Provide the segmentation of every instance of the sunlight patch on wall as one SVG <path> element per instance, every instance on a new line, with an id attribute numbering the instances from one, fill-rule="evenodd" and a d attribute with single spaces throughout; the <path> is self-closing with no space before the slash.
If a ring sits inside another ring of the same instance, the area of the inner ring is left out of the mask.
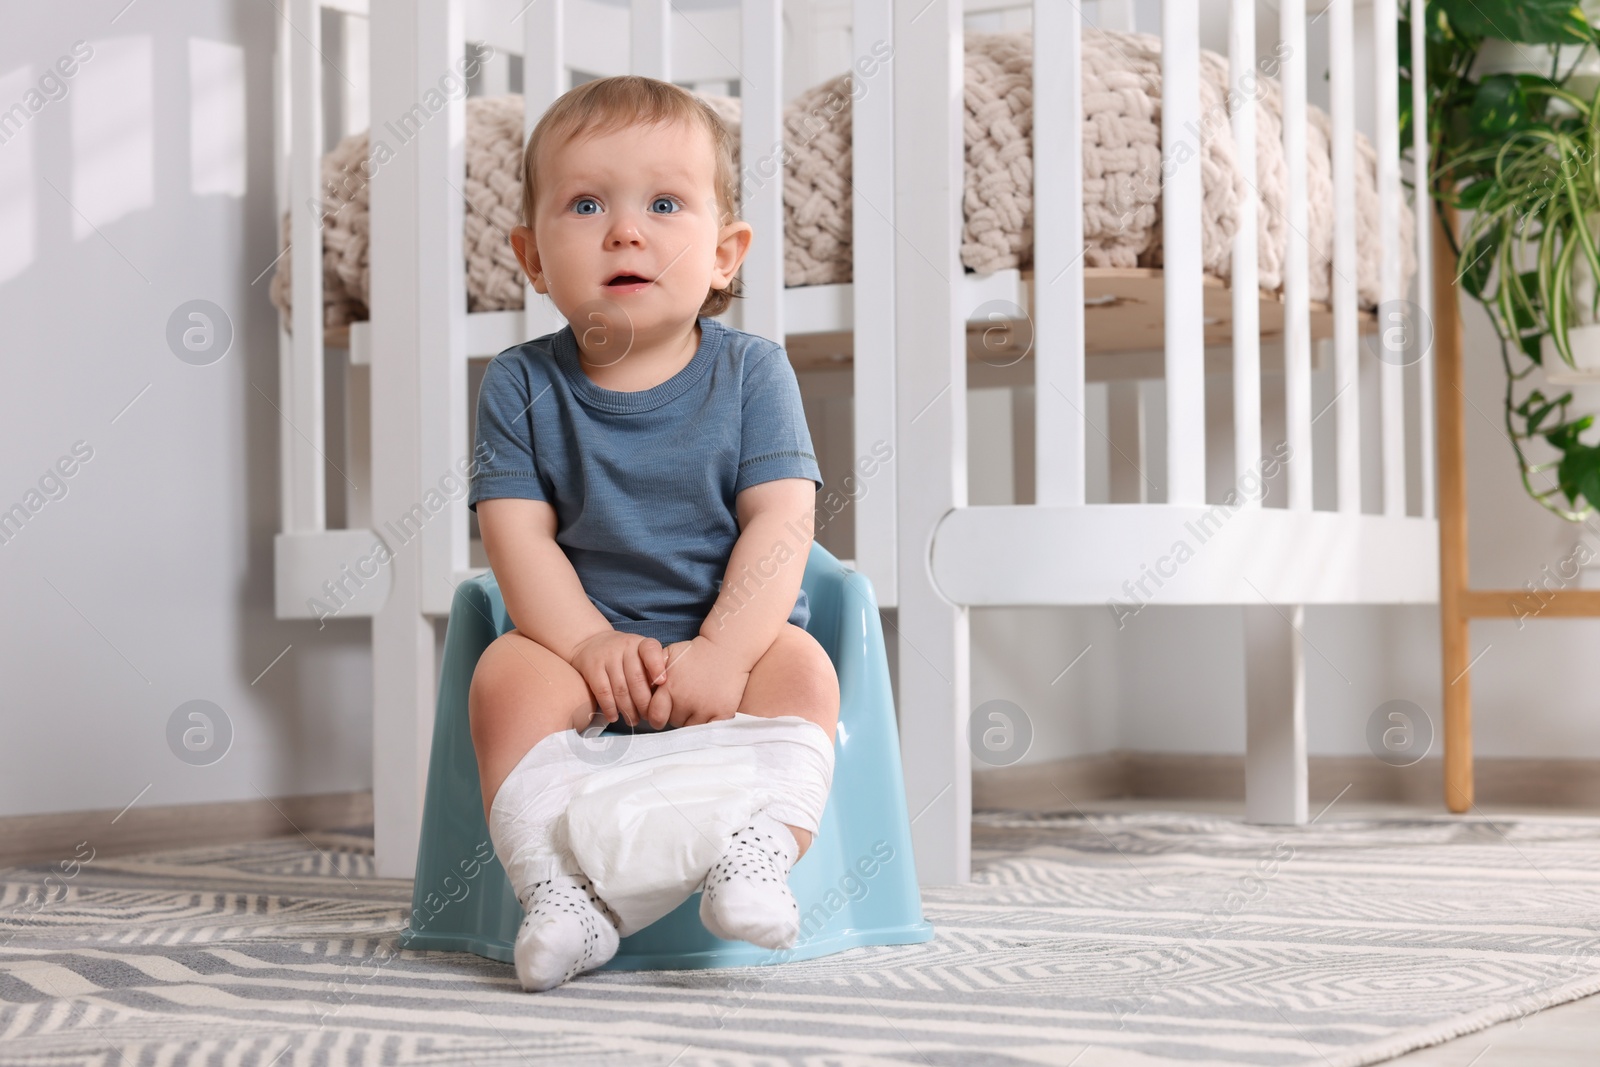
<path id="1" fill-rule="evenodd" d="M 96 59 L 82 68 L 71 102 L 72 125 L 74 237 L 80 240 L 133 212 L 153 207 L 153 99 L 152 44 L 148 35 L 91 41 Z"/>
<path id="2" fill-rule="evenodd" d="M 246 193 L 246 119 L 244 50 L 237 45 L 191 37 L 188 41 L 190 85 L 190 189 L 195 196 L 217 194 L 240 197 Z"/>
<path id="3" fill-rule="evenodd" d="M 33 131 L 13 106 L 33 85 L 33 69 L 25 66 L 0 76 L 0 106 L 11 109 L 12 119 L 0 118 L 0 132 L 4 139 L 0 146 L 0 283 L 6 282 L 22 273 L 33 261 L 35 254 L 35 185 L 33 175 Z"/>

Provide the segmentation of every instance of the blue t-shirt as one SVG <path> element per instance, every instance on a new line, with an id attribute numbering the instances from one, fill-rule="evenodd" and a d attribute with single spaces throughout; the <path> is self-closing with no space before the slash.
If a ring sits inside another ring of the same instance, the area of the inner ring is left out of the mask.
<path id="1" fill-rule="evenodd" d="M 559 517 L 556 536 L 590 600 L 615 629 L 670 643 L 694 638 L 713 607 L 738 535 L 736 495 L 749 486 L 781 478 L 805 477 L 823 487 L 795 375 L 781 344 L 701 316 L 701 343 L 689 364 L 675 376 L 647 390 L 628 392 L 600 388 L 582 370 L 571 326 L 501 352 L 488 365 L 478 396 L 474 454 L 477 464 L 467 502 L 474 511 L 479 500 L 507 497 L 545 500 Z M 788 621 L 804 627 L 811 614 L 803 588 Z M 789 536 L 789 553 L 803 558 L 810 545 Z"/>

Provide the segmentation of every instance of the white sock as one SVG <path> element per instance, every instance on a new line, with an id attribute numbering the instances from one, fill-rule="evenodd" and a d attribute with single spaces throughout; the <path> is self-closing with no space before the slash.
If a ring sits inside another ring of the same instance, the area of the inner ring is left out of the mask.
<path id="1" fill-rule="evenodd" d="M 527 887 L 526 914 L 517 935 L 514 951 L 515 971 L 524 990 L 543 991 L 566 982 L 577 975 L 601 966 L 616 954 L 619 944 L 616 916 L 596 894 L 589 880 L 584 875 L 560 874 Z"/>
<path id="2" fill-rule="evenodd" d="M 707 930 L 723 940 L 744 940 L 769 949 L 791 948 L 799 931 L 799 907 L 788 886 L 788 875 L 799 854 L 798 842 L 786 825 L 763 810 L 752 817 L 749 825 L 735 833 L 728 849 L 707 873 L 700 907 L 700 917 Z"/>

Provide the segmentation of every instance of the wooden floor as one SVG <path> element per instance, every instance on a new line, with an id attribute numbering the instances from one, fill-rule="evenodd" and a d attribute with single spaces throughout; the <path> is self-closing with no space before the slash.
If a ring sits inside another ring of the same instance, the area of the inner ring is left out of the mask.
<path id="1" fill-rule="evenodd" d="M 1593 1064 L 1600 1058 L 1596 1045 L 1600 1035 L 1600 995 L 1555 1007 L 1521 1020 L 1509 1022 L 1430 1048 L 1420 1050 L 1387 1062 L 1405 1067 L 1570 1067 Z"/>
<path id="2" fill-rule="evenodd" d="M 1555 1007 L 1384 1062 L 1399 1067 L 1591 1067 L 1600 1062 L 1600 994 Z M 1243 802 L 1142 798 L 1138 799 L 1083 801 L 1082 806 L 1086 812 L 1170 811 L 1198 811 L 1244 818 Z M 1445 814 L 1442 804 L 1430 806 L 1351 802 L 1339 802 L 1322 816 L 1318 824 L 1348 818 Z M 1590 809 L 1514 806 L 1487 806 L 1482 813 L 1491 820 L 1498 815 L 1563 815 L 1600 816 L 1600 811 Z M 1312 804 L 1313 815 L 1320 805 Z"/>

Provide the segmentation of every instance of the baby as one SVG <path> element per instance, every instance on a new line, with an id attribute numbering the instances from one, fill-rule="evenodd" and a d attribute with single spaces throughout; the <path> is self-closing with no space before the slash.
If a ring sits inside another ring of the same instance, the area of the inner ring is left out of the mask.
<path id="1" fill-rule="evenodd" d="M 803 717 L 834 737 L 839 705 L 838 681 L 826 652 L 804 627 L 811 613 L 801 582 L 814 528 L 815 493 L 822 484 L 794 373 L 781 345 L 710 319 L 727 308 L 754 229 L 736 216 L 732 138 L 714 110 L 687 91 L 655 79 L 627 75 L 588 82 L 558 98 L 530 133 L 523 161 L 522 221 L 509 240 L 533 288 L 547 296 L 571 325 L 501 353 L 489 364 L 479 393 L 475 454 L 483 455 L 468 498 L 513 625 L 480 657 L 468 701 L 486 816 L 500 788 L 541 742 L 566 744 L 603 716 L 607 732 L 673 730 L 744 715 Z M 813 834 L 762 809 L 706 876 L 700 918 L 714 935 L 775 948 L 794 944 L 800 916 L 786 879 Z M 519 979 L 527 989 L 547 989 L 607 962 L 618 949 L 616 918 L 580 870 L 550 868 L 548 878 L 513 887 L 527 911 L 515 951 Z M 517 843 L 496 840 L 503 856 Z"/>

